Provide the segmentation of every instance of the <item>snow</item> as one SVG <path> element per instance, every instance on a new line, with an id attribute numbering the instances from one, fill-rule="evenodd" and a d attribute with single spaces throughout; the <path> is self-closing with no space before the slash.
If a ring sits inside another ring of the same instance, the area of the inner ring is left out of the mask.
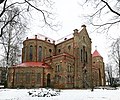
<path id="1" fill-rule="evenodd" d="M 58 90 L 54 90 L 50 89 L 41 88 L 39 89 L 0 89 L 0 100 L 120 100 L 120 89 L 113 90 L 112 88 L 108 89 L 94 89 L 94 91 L 91 91 L 91 89 L 81 90 L 83 89 L 72 89 L 60 90 L 60 93 Z M 45 96 L 44 98 L 43 95 L 45 94 L 48 94 L 46 95 Z M 30 96 L 29 93 L 32 93 Z M 39 98 L 38 96 L 39 93 Z"/>

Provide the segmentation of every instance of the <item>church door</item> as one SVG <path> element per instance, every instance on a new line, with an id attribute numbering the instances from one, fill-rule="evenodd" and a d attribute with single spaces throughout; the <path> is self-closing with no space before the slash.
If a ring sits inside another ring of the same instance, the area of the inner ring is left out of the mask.
<path id="1" fill-rule="evenodd" d="M 47 74 L 47 87 L 50 87 L 50 82 L 51 84 L 50 78 L 50 74 Z"/>

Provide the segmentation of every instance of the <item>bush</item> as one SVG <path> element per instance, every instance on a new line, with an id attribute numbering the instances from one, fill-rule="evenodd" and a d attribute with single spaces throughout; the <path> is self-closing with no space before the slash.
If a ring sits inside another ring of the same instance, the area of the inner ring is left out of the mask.
<path id="1" fill-rule="evenodd" d="M 7 88 L 8 87 L 7 82 L 8 81 L 4 81 L 4 88 Z"/>
<path id="2" fill-rule="evenodd" d="M 112 84 L 111 86 L 115 88 L 118 87 L 118 84 Z"/>

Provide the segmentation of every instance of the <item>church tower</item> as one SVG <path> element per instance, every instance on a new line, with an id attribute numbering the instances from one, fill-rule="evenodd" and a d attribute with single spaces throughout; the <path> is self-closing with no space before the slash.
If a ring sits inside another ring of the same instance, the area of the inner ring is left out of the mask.
<path id="1" fill-rule="evenodd" d="M 91 49 L 91 43 L 92 43 L 90 38 L 87 32 L 86 27 L 87 26 L 83 25 L 81 26 L 81 30 L 78 31 L 76 28 L 74 31 L 74 49 L 75 65 L 75 86 L 81 88 L 79 87 L 86 88 L 90 88 L 92 83 L 91 82 L 92 75 L 91 74 L 92 68 L 92 64 L 91 60 L 92 62 Z"/>
<path id="2" fill-rule="evenodd" d="M 93 52 L 92 57 L 92 71 L 93 85 L 96 86 L 104 86 L 105 84 L 105 73 L 104 68 L 105 70 L 104 65 L 103 57 L 99 54 L 99 52 L 97 50 L 97 49 Z"/>

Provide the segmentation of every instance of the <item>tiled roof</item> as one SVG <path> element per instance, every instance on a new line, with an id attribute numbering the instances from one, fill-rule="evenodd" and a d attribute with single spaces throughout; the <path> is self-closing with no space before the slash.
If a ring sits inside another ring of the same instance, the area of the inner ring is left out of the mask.
<path id="1" fill-rule="evenodd" d="M 97 50 L 95 50 L 92 55 L 92 57 L 100 56 L 101 58 L 101 56 Z"/>
<path id="2" fill-rule="evenodd" d="M 42 62 L 26 62 L 19 64 L 15 67 L 40 67 L 49 68 L 51 67 L 47 64 Z"/>

